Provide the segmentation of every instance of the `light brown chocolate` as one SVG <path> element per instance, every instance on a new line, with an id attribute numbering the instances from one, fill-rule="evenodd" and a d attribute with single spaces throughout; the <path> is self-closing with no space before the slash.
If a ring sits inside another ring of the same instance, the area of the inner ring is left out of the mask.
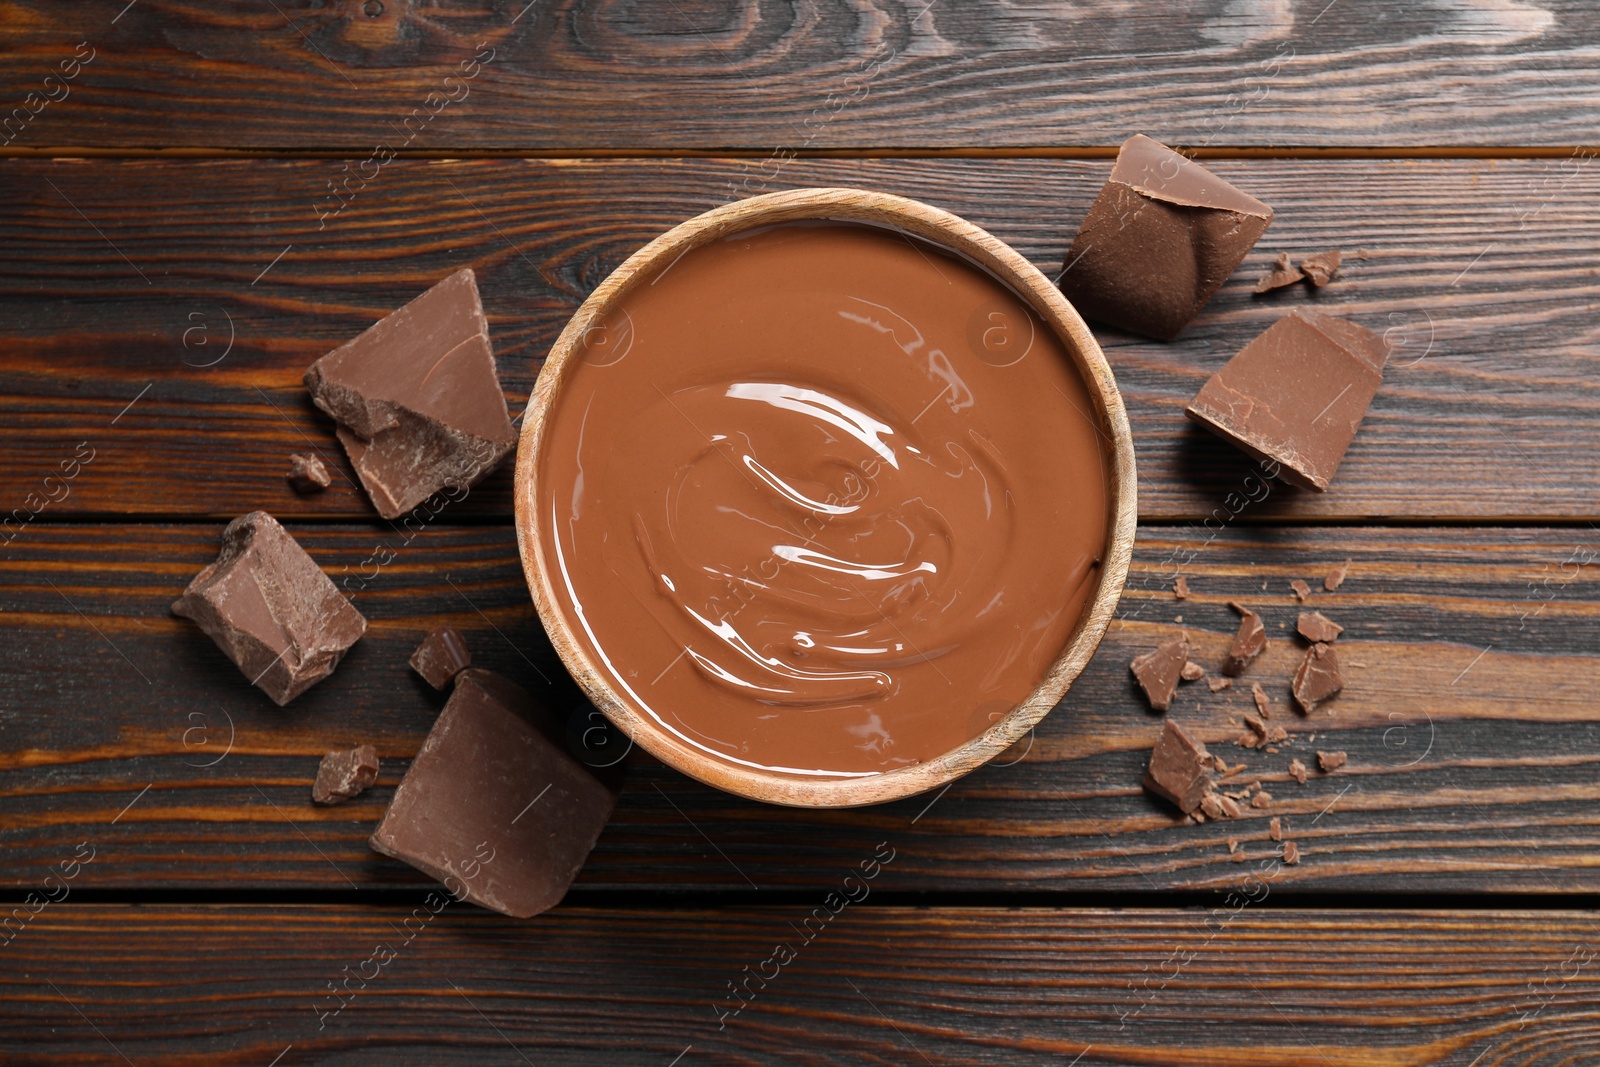
<path id="1" fill-rule="evenodd" d="M 1312 643 L 1332 643 L 1343 631 L 1343 627 L 1329 619 L 1320 612 L 1301 612 L 1298 617 L 1296 627 L 1298 633 Z"/>
<path id="2" fill-rule="evenodd" d="M 1153 710 L 1166 711 L 1174 695 L 1190 650 L 1186 634 L 1180 634 L 1160 644 L 1157 648 L 1134 659 L 1129 666 Z"/>
<path id="3" fill-rule="evenodd" d="M 1192 813 L 1199 809 L 1212 788 L 1211 764 L 1212 758 L 1206 747 L 1175 722 L 1169 719 L 1164 722 L 1162 732 L 1152 750 L 1144 781 L 1145 787 L 1166 798 L 1186 813 Z"/>
<path id="4" fill-rule="evenodd" d="M 1292 685 L 1292 693 L 1297 704 L 1308 714 L 1314 711 L 1322 704 L 1336 696 L 1343 689 L 1343 680 L 1340 672 L 1337 654 L 1332 645 L 1317 642 L 1310 647 L 1295 674 Z"/>
<path id="5" fill-rule="evenodd" d="M 1236 602 L 1230 602 L 1230 606 L 1241 614 L 1240 625 L 1220 668 L 1223 675 L 1233 677 L 1240 676 L 1247 667 L 1266 647 L 1267 639 L 1264 625 L 1258 613 Z"/>

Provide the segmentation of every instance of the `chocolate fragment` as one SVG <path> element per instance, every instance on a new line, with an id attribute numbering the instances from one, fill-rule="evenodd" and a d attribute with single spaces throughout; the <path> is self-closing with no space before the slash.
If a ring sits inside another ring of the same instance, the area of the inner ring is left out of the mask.
<path id="1" fill-rule="evenodd" d="M 1206 747 L 1171 719 L 1164 721 L 1162 733 L 1152 750 L 1144 781 L 1145 787 L 1169 800 L 1185 813 L 1194 813 L 1212 788 L 1211 768 L 1212 758 Z"/>
<path id="2" fill-rule="evenodd" d="M 1258 710 L 1262 716 L 1270 718 L 1270 701 L 1267 695 L 1259 683 L 1252 683 L 1252 698 Z"/>
<path id="3" fill-rule="evenodd" d="M 1318 750 L 1316 755 L 1320 769 L 1325 773 L 1330 773 L 1346 765 L 1348 757 L 1345 751 L 1322 751 Z"/>
<path id="4" fill-rule="evenodd" d="M 1083 316 L 1147 336 L 1170 340 L 1186 326 L 1242 261 L 1272 220 L 1272 210 L 1194 162 L 1147 137 L 1136 135 L 1122 145 L 1110 178 L 1097 197 L 1067 253 L 1060 288 Z"/>
<path id="5" fill-rule="evenodd" d="M 315 453 L 296 453 L 290 455 L 291 465 L 287 478 L 296 491 L 302 493 L 319 492 L 329 487 L 331 483 L 331 476 L 321 459 Z"/>
<path id="6" fill-rule="evenodd" d="M 1274 841 L 1281 841 L 1283 831 L 1280 817 L 1273 817 L 1269 823 L 1269 837 Z"/>
<path id="7" fill-rule="evenodd" d="M 312 789 L 312 802 L 321 805 L 332 805 L 342 803 L 359 795 L 374 783 L 380 768 L 380 762 L 373 745 L 363 744 L 353 749 L 330 751 L 322 758 Z"/>
<path id="8" fill-rule="evenodd" d="M 1214 792 L 1208 792 L 1201 798 L 1201 810 L 1210 819 L 1237 818 L 1243 814 L 1243 810 L 1233 799 Z"/>
<path id="9" fill-rule="evenodd" d="M 1270 807 L 1272 800 L 1272 796 L 1268 793 L 1264 791 L 1259 791 L 1251 799 L 1250 803 L 1253 808 L 1262 809 Z"/>
<path id="10" fill-rule="evenodd" d="M 1188 416 L 1257 459 L 1278 463 L 1278 477 L 1303 488 L 1326 491 L 1382 380 L 1388 348 L 1381 335 L 1349 322 L 1309 309 L 1295 309 L 1258 336 L 1209 379 L 1187 408 Z"/>
<path id="11" fill-rule="evenodd" d="M 515 435 L 497 373 L 473 271 L 463 268 L 311 365 L 303 379 L 316 405 L 340 423 L 338 433 L 373 504 L 384 518 L 398 518 L 443 489 L 464 489 L 486 474 L 515 445 Z"/>
<path id="12" fill-rule="evenodd" d="M 1186 661 L 1180 671 L 1180 678 L 1185 681 L 1196 681 L 1204 677 L 1206 672 L 1200 665 L 1191 661 Z"/>
<path id="13" fill-rule="evenodd" d="M 1300 852 L 1295 842 L 1291 841 L 1282 841 L 1282 855 L 1284 863 L 1288 865 L 1297 865 L 1300 860 Z"/>
<path id="14" fill-rule="evenodd" d="M 1311 646 L 1295 675 L 1292 684 L 1292 695 L 1305 713 L 1310 714 L 1321 704 L 1335 696 L 1342 690 L 1343 684 L 1336 653 L 1332 645 L 1317 642 Z"/>
<path id="15" fill-rule="evenodd" d="M 1230 837 L 1226 839 L 1227 851 L 1231 854 L 1238 852 L 1239 846 L 1239 841 L 1235 838 Z"/>
<path id="16" fill-rule="evenodd" d="M 1337 250 L 1307 256 L 1299 261 L 1299 268 L 1314 287 L 1320 288 L 1327 285 L 1337 275 L 1342 259 L 1342 254 Z"/>
<path id="17" fill-rule="evenodd" d="M 1263 741 L 1267 740 L 1268 732 L 1268 726 L 1263 720 L 1256 716 L 1248 714 L 1241 716 L 1248 727 Z"/>
<path id="18" fill-rule="evenodd" d="M 1290 582 L 1291 589 L 1297 600 L 1303 603 L 1307 601 L 1311 595 L 1311 590 L 1308 584 L 1300 579 L 1295 579 Z"/>
<path id="19" fill-rule="evenodd" d="M 1288 771 L 1292 777 L 1294 777 L 1299 784 L 1304 785 L 1308 778 L 1309 774 L 1308 770 L 1302 761 L 1298 759 L 1294 759 L 1289 764 Z"/>
<path id="20" fill-rule="evenodd" d="M 471 655 L 461 635 L 453 627 L 443 626 L 435 629 L 420 643 L 410 658 L 409 665 L 436 690 L 444 690 L 457 675 L 471 665 Z"/>
<path id="21" fill-rule="evenodd" d="M 1343 631 L 1343 627 L 1334 622 L 1319 612 L 1300 612 L 1297 622 L 1297 631 L 1308 640 L 1314 643 L 1332 643 Z"/>
<path id="22" fill-rule="evenodd" d="M 256 511 L 232 520 L 224 530 L 220 557 L 195 576 L 171 609 L 174 614 L 194 620 L 253 683 L 281 707 L 333 672 L 345 653 L 365 632 L 367 622 L 280 524 L 266 512 Z"/>
<path id="23" fill-rule="evenodd" d="M 458 676 L 450 698 L 406 774 L 369 844 L 378 852 L 401 860 L 444 882 L 453 895 L 507 915 L 525 919 L 558 904 L 579 871 L 615 806 L 621 776 L 599 776 L 567 751 L 562 724 L 517 685 L 489 671 L 469 668 Z"/>
<path id="24" fill-rule="evenodd" d="M 1207 677 L 1206 680 L 1209 690 L 1214 693 L 1231 687 L 1232 683 L 1232 679 L 1225 677 Z"/>
<path id="25" fill-rule="evenodd" d="M 1279 252 L 1271 268 L 1255 284 L 1254 293 L 1259 294 L 1292 285 L 1304 279 L 1305 275 L 1300 269 L 1291 265 L 1287 253 Z"/>
<path id="26" fill-rule="evenodd" d="M 1237 677 L 1265 649 L 1267 641 L 1264 625 L 1258 614 L 1236 602 L 1230 602 L 1230 606 L 1242 614 L 1239 628 L 1220 668 L 1223 675 Z"/>
<path id="27" fill-rule="evenodd" d="M 1178 636 L 1160 644 L 1155 650 L 1135 658 L 1129 666 L 1154 711 L 1166 711 L 1175 692 L 1184 664 L 1188 661 L 1189 647 L 1186 635 L 1181 632 Z"/>
<path id="28" fill-rule="evenodd" d="M 1331 592 L 1337 590 L 1347 578 L 1350 562 L 1346 560 L 1345 562 L 1330 572 L 1323 580 L 1324 590 Z"/>
<path id="29" fill-rule="evenodd" d="M 1186 578 L 1180 575 L 1174 582 L 1173 592 L 1176 599 L 1186 599 L 1190 594 Z"/>

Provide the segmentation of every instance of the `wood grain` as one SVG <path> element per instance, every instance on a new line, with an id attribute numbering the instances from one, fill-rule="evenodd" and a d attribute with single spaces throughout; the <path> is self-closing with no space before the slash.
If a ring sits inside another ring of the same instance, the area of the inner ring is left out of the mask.
<path id="1" fill-rule="evenodd" d="M 578 883 L 589 890 L 718 891 L 823 890 L 874 843 L 888 839 L 900 855 L 879 886 L 889 891 L 1151 891 L 1228 888 L 1280 853 L 1267 824 L 1278 815 L 1304 856 L 1276 878 L 1283 891 L 1320 890 L 1570 893 L 1600 891 L 1600 538 L 1563 529 L 1296 529 L 1268 526 L 1221 530 L 1141 528 L 1125 597 L 1102 648 L 1059 708 L 1019 747 L 944 792 L 854 811 L 792 811 L 741 800 L 692 782 L 635 751 L 621 805 Z M 460 627 L 480 664 L 510 676 L 570 715 L 587 708 L 536 625 L 509 528 L 434 526 L 405 543 L 386 527 L 289 526 L 325 571 L 349 588 L 372 627 L 334 675 L 282 710 L 252 689 L 204 635 L 166 610 L 179 590 L 215 553 L 220 526 L 38 524 L 0 555 L 0 605 L 8 632 L 0 657 L 0 846 L 3 886 L 29 890 L 85 839 L 100 851 L 81 883 L 93 887 L 329 889 L 418 886 L 422 876 L 367 849 L 366 839 L 443 702 L 405 667 L 414 644 L 435 624 Z M 1184 623 L 1203 666 L 1215 668 L 1237 623 L 1235 597 L 1262 612 L 1273 644 L 1243 681 L 1259 680 L 1294 742 L 1276 754 L 1236 748 L 1241 713 L 1254 709 L 1247 685 L 1212 695 L 1201 682 L 1182 687 L 1170 713 L 1259 779 L 1274 800 L 1234 821 L 1189 825 L 1139 787 L 1148 750 L 1161 726 L 1130 682 L 1127 663 Z M 1286 686 L 1299 658 L 1291 579 L 1317 580 L 1345 558 L 1352 561 L 1345 586 L 1310 602 L 1346 628 L 1338 643 L 1348 690 L 1312 720 L 1290 711 Z M 307 790 L 322 751 L 370 740 L 385 760 L 377 787 L 337 809 L 311 807 Z M 1344 770 L 1295 783 L 1288 765 L 1321 749 L 1349 752 Z M 1185 574 L 1193 595 L 1179 603 L 1169 591 L 1174 573 Z M 387 566 L 366 563 L 382 545 L 395 551 Z M 1233 861 L 1227 839 L 1236 838 L 1249 862 Z"/>
<path id="2" fill-rule="evenodd" d="M 309 403 L 299 378 L 310 362 L 459 266 L 477 267 L 506 392 L 520 412 L 541 359 L 584 296 L 639 246 L 681 220 L 729 199 L 751 171 L 725 160 L 436 162 L 393 161 L 343 212 L 320 229 L 315 200 L 338 170 L 336 162 L 3 162 L 0 170 L 0 296 L 0 422 L 9 461 L 0 468 L 0 503 L 18 508 L 82 441 L 97 455 L 50 514 L 229 517 L 258 506 L 284 516 L 369 516 L 325 420 Z M 1277 208 L 1273 229 L 1188 333 L 1170 345 L 1097 330 L 1128 407 L 1139 467 L 1141 517 L 1159 522 L 1227 515 L 1252 467 L 1239 452 L 1186 422 L 1181 410 L 1211 372 L 1288 308 L 1309 302 L 1385 332 L 1395 348 L 1384 386 L 1327 495 L 1276 487 L 1248 519 L 1592 519 L 1600 515 L 1600 381 L 1593 316 L 1600 240 L 1600 168 L 1574 162 L 1241 161 L 1214 168 Z M 922 198 L 981 224 L 1053 276 L 1072 233 L 1109 171 L 1105 162 L 795 161 L 773 186 L 860 185 Z M 1251 284 L 1279 249 L 1299 254 L 1332 246 L 1350 253 L 1342 278 L 1325 290 L 1252 297 Z M 290 451 L 319 449 L 345 473 L 326 494 L 298 498 L 283 481 Z M 508 516 L 510 475 L 502 471 L 475 489 L 458 514 Z"/>
<path id="3" fill-rule="evenodd" d="M 822 900 L 785 907 L 674 911 L 559 909 L 528 923 L 508 920 L 456 904 L 407 907 L 94 906 L 67 902 L 47 907 L 3 949 L 0 1062 L 47 1066 L 116 1062 L 294 1067 L 319 1062 L 614 1064 L 1074 1064 L 1078 1067 L 1448 1067 L 1591 1063 L 1600 1037 L 1600 923 L 1591 913 L 1303 911 L 1244 902 L 1202 911 L 911 909 L 875 906 L 869 895 L 822 922 Z M 344 1006 L 327 990 L 345 981 Z M 744 1001 L 729 988 L 748 981 Z"/>
<path id="4" fill-rule="evenodd" d="M 339 147 L 369 152 L 375 143 L 442 153 L 459 149 L 551 150 L 736 148 L 764 153 L 805 148 L 1057 146 L 1110 146 L 1137 130 L 1176 143 L 1211 146 L 1575 145 L 1593 143 L 1600 87 L 1600 15 L 1582 0 L 1499 3 L 1476 0 L 1400 6 L 1369 0 L 1130 5 L 1108 0 L 1060 6 L 1007 0 L 937 4 L 815 0 L 786 4 L 708 2 L 649 5 L 508 0 L 451 10 L 417 0 L 217 5 L 198 0 L 107 0 L 71 5 L 11 0 L 0 101 L 38 113 L 9 132 L 14 146 Z M 95 56 L 65 87 L 42 82 L 83 41 Z"/>

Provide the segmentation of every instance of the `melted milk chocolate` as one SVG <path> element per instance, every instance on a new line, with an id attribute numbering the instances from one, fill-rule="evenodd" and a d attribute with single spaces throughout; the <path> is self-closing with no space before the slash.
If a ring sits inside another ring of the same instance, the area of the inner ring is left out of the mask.
<path id="1" fill-rule="evenodd" d="M 549 414 L 537 491 L 557 607 L 613 685 L 683 742 L 732 763 L 812 777 L 869 775 L 935 758 L 979 735 L 1036 687 L 1071 635 L 1095 587 L 1108 529 L 1108 473 L 1089 393 L 1057 337 L 1011 290 L 972 264 L 896 232 L 843 223 L 796 223 L 740 233 L 687 253 L 625 298 L 587 339 Z"/>

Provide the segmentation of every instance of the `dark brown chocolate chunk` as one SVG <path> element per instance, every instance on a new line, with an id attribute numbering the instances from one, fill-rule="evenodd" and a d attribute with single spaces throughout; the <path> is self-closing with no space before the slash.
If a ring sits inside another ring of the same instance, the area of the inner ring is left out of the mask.
<path id="1" fill-rule="evenodd" d="M 1237 632 L 1220 668 L 1225 676 L 1238 677 L 1246 668 L 1266 648 L 1267 638 L 1263 622 L 1258 614 L 1235 601 L 1229 605 L 1241 614 L 1241 621 Z"/>
<path id="2" fill-rule="evenodd" d="M 316 492 L 327 489 L 331 483 L 331 477 L 320 457 L 313 453 L 295 453 L 290 456 L 291 466 L 287 477 L 294 489 L 298 492 L 305 493 Z"/>
<path id="3" fill-rule="evenodd" d="M 1318 750 L 1316 755 L 1320 769 L 1325 773 L 1330 773 L 1346 765 L 1348 759 L 1346 751 L 1324 751 Z"/>
<path id="4" fill-rule="evenodd" d="M 1295 579 L 1290 582 L 1291 589 L 1297 600 L 1303 603 L 1308 600 L 1312 592 L 1309 585 L 1301 579 Z"/>
<path id="5" fill-rule="evenodd" d="M 312 801 L 320 805 L 340 804 L 361 794 L 374 783 L 380 768 L 380 762 L 373 745 L 363 744 L 353 749 L 330 751 L 322 758 L 312 789 Z"/>
<path id="6" fill-rule="evenodd" d="M 1311 309 L 1295 309 L 1249 343 L 1204 385 L 1187 409 L 1188 416 L 1259 460 L 1276 463 L 1278 476 L 1303 488 L 1326 491 L 1382 380 L 1388 347 L 1380 334 Z"/>
<path id="7" fill-rule="evenodd" d="M 251 681 L 281 706 L 332 673 L 344 654 L 365 633 L 366 621 L 282 526 L 266 512 L 256 511 L 235 519 L 225 528 L 220 556 L 192 580 L 171 610 L 174 614 L 194 620 Z"/>
<path id="8" fill-rule="evenodd" d="M 436 690 L 444 690 L 457 675 L 471 665 L 471 655 L 461 635 L 452 627 L 444 626 L 435 629 L 420 643 L 410 658 L 409 665 Z"/>
<path id="9" fill-rule="evenodd" d="M 1111 175 L 1090 210 L 1067 253 L 1060 287 L 1083 316 L 1151 337 L 1170 340 L 1186 326 L 1242 261 L 1272 220 L 1272 210 L 1193 161 L 1140 134 L 1123 143 Z"/>
<path id="10" fill-rule="evenodd" d="M 1309 774 L 1308 770 L 1302 761 L 1297 758 L 1291 761 L 1288 767 L 1289 774 L 1296 779 L 1299 784 L 1304 785 L 1308 778 Z"/>
<path id="11" fill-rule="evenodd" d="M 316 404 L 340 423 L 338 435 L 375 507 L 386 518 L 397 518 L 444 489 L 464 490 L 494 467 L 516 442 L 497 372 L 473 272 L 463 268 L 310 366 L 303 379 Z"/>
<path id="12" fill-rule="evenodd" d="M 1342 259 L 1342 254 L 1337 250 L 1307 256 L 1299 261 L 1299 268 L 1315 288 L 1326 286 L 1337 275 Z"/>
<path id="13" fill-rule="evenodd" d="M 1182 667 L 1180 673 L 1180 678 L 1185 681 L 1197 681 L 1204 677 L 1206 672 L 1203 667 L 1192 661 L 1187 661 Z"/>
<path id="14" fill-rule="evenodd" d="M 1284 863 L 1288 865 L 1296 865 L 1300 862 L 1301 854 L 1295 842 L 1291 841 L 1282 841 L 1282 854 Z"/>
<path id="15" fill-rule="evenodd" d="M 1343 564 L 1331 571 L 1323 580 L 1324 590 L 1331 592 L 1337 590 L 1347 578 L 1350 562 L 1346 560 Z"/>
<path id="16" fill-rule="evenodd" d="M 1156 649 L 1132 660 L 1130 668 L 1154 710 L 1166 711 L 1175 692 L 1183 667 L 1188 660 L 1189 650 L 1186 634 L 1181 633 L 1176 637 L 1162 643 Z"/>
<path id="17" fill-rule="evenodd" d="M 1260 294 L 1294 284 L 1304 279 L 1305 275 L 1300 269 L 1291 265 L 1288 254 L 1280 252 L 1271 268 L 1255 283 L 1254 292 Z"/>
<path id="18" fill-rule="evenodd" d="M 1337 695 L 1342 690 L 1343 682 L 1336 653 L 1332 645 L 1318 643 L 1311 646 L 1295 675 L 1292 684 L 1292 694 L 1304 712 L 1308 714 L 1316 710 L 1318 706 Z"/>
<path id="19" fill-rule="evenodd" d="M 1332 643 L 1343 631 L 1343 627 L 1334 622 L 1319 612 L 1300 612 L 1297 622 L 1297 631 L 1310 642 Z"/>
<path id="20" fill-rule="evenodd" d="M 524 690 L 490 671 L 469 668 L 458 676 L 450 698 L 406 774 L 370 843 L 376 851 L 406 862 L 441 881 L 453 895 L 507 915 L 525 918 L 553 907 L 564 896 L 609 818 L 619 793 L 620 776 L 591 770 L 567 751 L 562 725 Z"/>
<path id="21" fill-rule="evenodd" d="M 1152 750 L 1144 781 L 1145 787 L 1169 800 L 1185 813 L 1195 813 L 1212 787 L 1211 769 L 1212 758 L 1206 747 L 1171 719 L 1164 721 L 1162 733 Z"/>
<path id="22" fill-rule="evenodd" d="M 1190 594 L 1187 582 L 1186 577 L 1180 576 L 1175 579 L 1173 592 L 1176 599 L 1186 599 Z"/>

